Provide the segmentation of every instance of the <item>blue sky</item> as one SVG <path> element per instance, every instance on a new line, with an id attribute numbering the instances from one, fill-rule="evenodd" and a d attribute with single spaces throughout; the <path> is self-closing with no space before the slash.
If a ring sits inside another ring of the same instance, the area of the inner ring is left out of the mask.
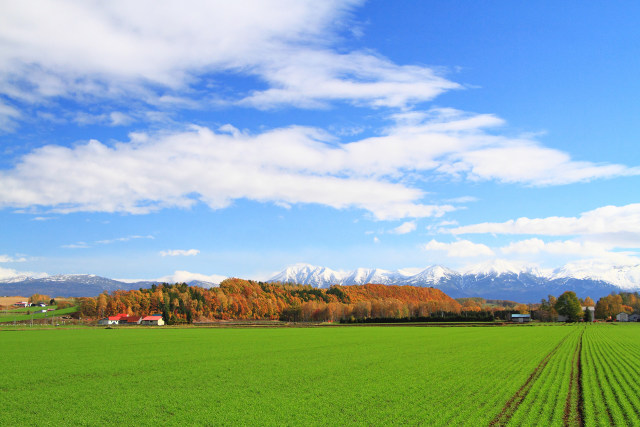
<path id="1" fill-rule="evenodd" d="M 29 274 L 91 273 L 114 278 L 182 280 L 231 276 L 263 279 L 291 264 L 302 262 L 344 270 L 360 267 L 417 268 L 438 264 L 458 269 L 497 258 L 544 267 L 637 265 L 640 233 L 638 122 L 640 47 L 637 32 L 640 6 L 631 2 L 539 2 L 515 5 L 511 2 L 276 1 L 270 2 L 126 2 L 3 2 L 0 6 L 0 279 Z"/>

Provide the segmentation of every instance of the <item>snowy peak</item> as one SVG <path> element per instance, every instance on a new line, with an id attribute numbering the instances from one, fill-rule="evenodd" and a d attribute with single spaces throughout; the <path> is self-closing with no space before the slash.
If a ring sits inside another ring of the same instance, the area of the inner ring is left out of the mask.
<path id="1" fill-rule="evenodd" d="M 414 276 L 414 278 L 418 278 L 430 282 L 436 283 L 446 278 L 451 278 L 459 275 L 459 273 L 445 267 L 438 265 L 434 265 L 436 266 L 431 266 Z"/>
<path id="2" fill-rule="evenodd" d="M 622 290 L 640 290 L 640 266 L 597 268 L 587 265 L 569 265 L 554 271 L 540 269 L 535 266 L 502 260 L 496 260 L 492 262 L 472 266 L 461 273 L 439 265 L 431 266 L 423 270 L 403 270 L 391 271 L 373 268 L 359 268 L 350 272 L 338 272 L 325 267 L 319 267 L 306 264 L 299 264 L 289 267 L 268 281 L 307 284 L 317 287 L 327 288 L 333 285 L 358 285 L 370 283 L 392 285 L 408 285 L 422 287 L 436 287 L 454 298 L 475 296 L 491 299 L 506 299 L 523 302 L 537 302 L 551 294 L 558 295 L 567 290 L 573 291 L 582 297 L 588 296 L 597 298 Z"/>
<path id="3" fill-rule="evenodd" d="M 589 261 L 581 261 L 567 264 L 563 267 L 556 269 L 551 276 L 551 278 L 558 279 L 567 277 L 584 280 L 596 280 L 610 283 L 624 290 L 637 290 L 640 286 L 640 265 L 635 265 L 613 266 L 601 263 Z"/>
<path id="4" fill-rule="evenodd" d="M 338 272 L 325 267 L 319 267 L 307 264 L 295 264 L 295 265 L 288 267 L 280 273 L 270 279 L 271 282 L 292 283 L 297 283 L 310 284 L 317 287 L 326 287 L 332 284 L 337 284 L 341 283 L 344 277 L 344 273 Z"/>
<path id="5" fill-rule="evenodd" d="M 345 285 L 360 285 L 369 283 L 388 284 L 392 282 L 400 273 L 394 273 L 386 270 L 374 268 L 372 269 L 358 268 L 346 277 L 341 283 Z"/>
<path id="6" fill-rule="evenodd" d="M 537 267 L 521 263 L 513 262 L 500 259 L 496 259 L 496 260 L 474 265 L 464 270 L 464 275 L 483 276 L 498 276 L 510 274 L 518 275 L 522 273 L 527 273 L 537 275 L 541 274 L 541 271 Z"/>

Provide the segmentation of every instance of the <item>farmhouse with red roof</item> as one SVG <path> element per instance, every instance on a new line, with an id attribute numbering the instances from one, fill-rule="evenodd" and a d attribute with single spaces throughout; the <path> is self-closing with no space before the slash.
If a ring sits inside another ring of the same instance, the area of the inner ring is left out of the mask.
<path id="1" fill-rule="evenodd" d="M 103 325 L 132 325 L 141 324 L 142 318 L 141 316 L 129 316 L 125 314 L 119 314 L 117 315 L 98 320 L 98 324 Z M 163 325 L 164 323 L 159 323 L 159 325 Z M 153 324 L 158 324 L 157 322 Z"/>

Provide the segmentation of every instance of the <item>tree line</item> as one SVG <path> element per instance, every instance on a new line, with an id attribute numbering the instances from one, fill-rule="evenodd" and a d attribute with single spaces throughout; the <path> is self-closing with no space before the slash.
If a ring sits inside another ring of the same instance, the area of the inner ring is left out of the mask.
<path id="1" fill-rule="evenodd" d="M 320 289 L 307 285 L 295 285 L 280 283 L 268 283 L 233 278 L 222 281 L 219 286 L 210 289 L 184 284 L 159 284 L 147 289 L 102 293 L 96 298 L 79 298 L 79 315 L 91 318 L 99 318 L 123 313 L 142 316 L 160 313 L 168 324 L 190 323 L 196 321 L 236 319 L 264 319 L 292 321 L 346 321 L 358 319 L 390 319 L 435 317 L 450 313 L 457 314 L 469 311 L 480 311 L 479 307 L 468 310 L 438 289 L 408 286 L 380 285 L 373 284 L 346 286 L 333 286 L 327 289 Z"/>
<path id="2" fill-rule="evenodd" d="M 565 316 L 570 321 L 577 321 L 582 320 L 591 321 L 593 315 L 597 319 L 605 320 L 614 319 L 617 314 L 622 313 L 632 314 L 633 313 L 640 313 L 640 296 L 637 291 L 633 293 L 625 292 L 613 293 L 607 296 L 600 298 L 596 304 L 590 297 L 586 297 L 584 300 L 577 297 L 575 293 L 571 291 L 567 291 L 557 298 L 549 294 L 548 299 L 542 299 L 541 303 L 535 306 L 535 318 L 544 321 L 556 321 L 560 315 Z M 594 313 L 590 310 L 583 310 L 582 307 L 594 307 Z"/>

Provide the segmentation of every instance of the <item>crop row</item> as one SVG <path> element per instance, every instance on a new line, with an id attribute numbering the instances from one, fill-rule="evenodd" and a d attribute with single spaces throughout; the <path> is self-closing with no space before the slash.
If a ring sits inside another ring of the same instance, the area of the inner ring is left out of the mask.
<path id="1" fill-rule="evenodd" d="M 574 368 L 574 362 L 576 353 L 582 333 L 582 327 L 573 327 L 571 334 L 563 341 L 551 356 L 548 362 L 541 369 L 538 376 L 531 386 L 526 395 L 509 420 L 508 425 L 518 426 L 523 425 L 534 425 L 557 426 L 563 425 L 567 409 L 567 401 L 570 396 L 570 387 L 572 380 L 572 375 L 576 374 Z"/>
<path id="2" fill-rule="evenodd" d="M 590 326 L 584 336 L 582 354 L 582 378 L 584 401 L 585 424 L 590 426 L 629 425 L 638 425 L 640 418 L 640 386 L 637 381 L 637 376 L 640 371 L 640 343 L 638 339 L 639 328 L 635 325 L 601 325 L 599 326 Z"/>

